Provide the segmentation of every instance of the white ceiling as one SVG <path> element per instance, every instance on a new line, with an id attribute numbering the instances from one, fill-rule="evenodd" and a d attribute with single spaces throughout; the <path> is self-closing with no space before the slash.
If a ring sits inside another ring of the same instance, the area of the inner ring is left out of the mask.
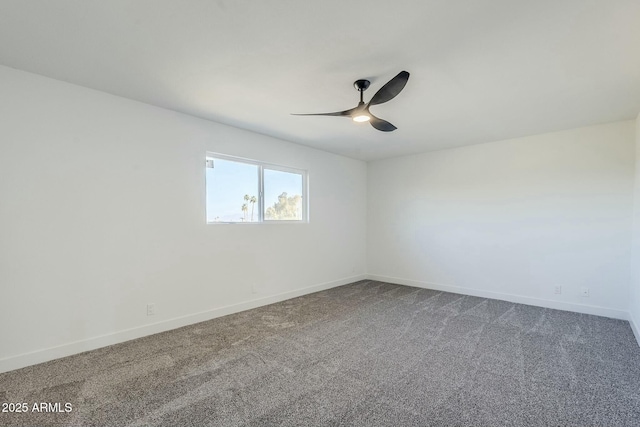
<path id="1" fill-rule="evenodd" d="M 0 64 L 62 80 L 336 153 L 367 160 L 491 141 L 635 117 L 640 111 L 640 0 L 369 0 L 365 1 L 345 0 L 107 0 L 1 0 L 0 5 Z M 400 129 L 387 134 L 340 117 L 295 117 L 289 113 L 338 111 L 356 106 L 358 97 L 352 81 L 365 77 L 373 83 L 364 96 L 367 101 L 379 87 L 403 69 L 412 73 L 405 90 L 389 103 L 371 108 L 373 113 L 395 124 Z"/>

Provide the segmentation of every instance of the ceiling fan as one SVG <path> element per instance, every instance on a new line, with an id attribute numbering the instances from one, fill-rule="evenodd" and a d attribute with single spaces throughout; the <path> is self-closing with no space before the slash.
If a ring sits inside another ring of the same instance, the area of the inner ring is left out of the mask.
<path id="1" fill-rule="evenodd" d="M 362 79 L 354 82 L 354 86 L 360 93 L 360 101 L 358 105 L 351 109 L 339 112 L 327 113 L 292 114 L 302 116 L 332 116 L 351 117 L 354 122 L 364 122 L 368 121 L 373 127 L 380 131 L 389 132 L 397 129 L 394 125 L 371 114 L 369 110 L 370 106 L 384 103 L 389 101 L 395 97 L 402 91 L 406 84 L 410 74 L 406 71 L 401 71 L 381 88 L 377 91 L 368 103 L 364 103 L 363 98 L 363 92 L 370 86 L 370 81 Z"/>

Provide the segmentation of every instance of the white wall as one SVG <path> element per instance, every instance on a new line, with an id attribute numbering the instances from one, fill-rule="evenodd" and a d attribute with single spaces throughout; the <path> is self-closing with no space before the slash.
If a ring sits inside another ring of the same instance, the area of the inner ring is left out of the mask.
<path id="1" fill-rule="evenodd" d="M 626 318 L 628 307 L 635 152 L 635 125 L 633 121 L 621 122 L 374 162 L 368 166 L 368 270 L 370 277 L 388 281 L 577 311 Z M 589 287 L 590 298 L 580 297 L 581 286 Z M 555 285 L 562 285 L 562 295 L 554 295 Z"/>
<path id="2" fill-rule="evenodd" d="M 635 121 L 636 131 L 636 137 L 635 141 L 636 147 L 636 171 L 634 193 L 634 211 L 633 234 L 633 250 L 631 266 L 632 278 L 630 288 L 629 319 L 637 340 L 640 345 L 640 113 Z"/>
<path id="3" fill-rule="evenodd" d="M 105 345 L 363 278 L 366 270 L 366 164 L 361 162 L 16 70 L 0 66 L 0 302 L 0 371 L 6 370 Z M 209 150 L 309 170 L 311 223 L 307 224 L 205 225 L 205 153 Z M 156 303 L 157 315 L 146 317 L 146 302 Z"/>

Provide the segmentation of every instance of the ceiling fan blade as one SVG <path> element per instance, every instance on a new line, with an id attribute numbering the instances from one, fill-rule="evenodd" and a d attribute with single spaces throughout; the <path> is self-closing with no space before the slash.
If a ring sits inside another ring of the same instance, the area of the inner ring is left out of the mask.
<path id="1" fill-rule="evenodd" d="M 292 115 L 305 116 L 350 116 L 356 109 L 357 108 L 353 108 L 351 109 L 339 112 L 325 113 L 314 113 L 302 114 L 292 113 Z"/>
<path id="2" fill-rule="evenodd" d="M 394 125 L 369 113 L 370 117 L 369 123 L 375 128 L 378 130 L 385 132 L 389 132 L 393 131 L 397 129 Z"/>
<path id="3" fill-rule="evenodd" d="M 406 84 L 408 80 L 410 74 L 406 71 L 401 71 L 401 72 L 384 85 L 381 89 L 378 90 L 369 103 L 369 105 L 375 105 L 384 103 L 389 101 L 398 95 L 402 91 Z"/>

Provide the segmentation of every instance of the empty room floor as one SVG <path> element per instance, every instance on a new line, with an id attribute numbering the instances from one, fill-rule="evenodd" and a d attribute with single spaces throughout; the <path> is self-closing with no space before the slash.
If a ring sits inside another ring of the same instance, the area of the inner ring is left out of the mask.
<path id="1" fill-rule="evenodd" d="M 379 282 L 363 281 L 332 289 L 0 375 L 0 401 L 17 403 L 58 402 L 71 404 L 72 412 L 40 413 L 0 413 L 0 425 L 165 426 L 263 426 L 267 425 L 422 426 L 623 426 L 640 425 L 640 350 L 626 321 Z"/>

